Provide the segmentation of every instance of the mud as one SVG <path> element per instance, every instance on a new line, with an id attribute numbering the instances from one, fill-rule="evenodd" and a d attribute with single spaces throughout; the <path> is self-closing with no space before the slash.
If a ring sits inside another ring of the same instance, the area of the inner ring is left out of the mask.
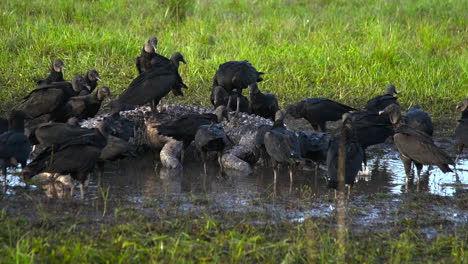
<path id="1" fill-rule="evenodd" d="M 256 166 L 252 174 L 242 174 L 230 171 L 222 174 L 214 161 L 210 166 L 206 176 L 200 163 L 184 164 L 184 168 L 172 169 L 163 168 L 156 153 L 147 152 L 136 158 L 107 163 L 102 178 L 98 179 L 93 175 L 87 188 L 85 201 L 79 200 L 79 191 L 75 191 L 74 197 L 63 199 L 48 199 L 40 186 L 30 186 L 27 191 L 17 175 L 8 174 L 8 183 L 10 187 L 1 197 L 0 206 L 11 214 L 35 218 L 43 212 L 60 216 L 67 215 L 78 215 L 93 219 L 102 219 L 103 215 L 114 214 L 118 211 L 131 210 L 154 218 L 163 213 L 174 215 L 192 213 L 196 215 L 209 214 L 216 216 L 243 215 L 251 222 L 260 224 L 281 221 L 300 222 L 310 218 L 329 222 L 336 215 L 334 193 L 326 189 L 326 171 L 321 168 L 316 176 L 314 168 L 310 168 L 297 172 L 291 185 L 286 168 L 280 172 L 276 193 L 273 187 L 273 169 L 266 167 Z M 351 197 L 347 202 L 347 213 L 351 224 L 355 230 L 370 228 L 384 231 L 390 225 L 405 225 L 409 218 L 417 227 L 429 237 L 468 224 L 468 154 L 463 154 L 457 165 L 454 173 L 442 173 L 437 167 L 425 166 L 420 178 L 412 176 L 406 179 L 403 166 L 392 143 L 388 142 L 368 149 L 370 176 L 361 176 L 352 189 Z M 453 156 L 453 140 L 449 137 L 438 136 L 435 143 L 443 148 Z"/>

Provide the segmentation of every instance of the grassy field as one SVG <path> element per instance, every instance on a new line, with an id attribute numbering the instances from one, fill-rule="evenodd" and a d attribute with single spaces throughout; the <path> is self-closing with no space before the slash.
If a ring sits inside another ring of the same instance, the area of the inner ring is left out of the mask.
<path id="1" fill-rule="evenodd" d="M 405 107 L 419 103 L 436 117 L 455 117 L 454 104 L 468 96 L 467 77 L 467 1 L 449 0 L 391 1 L 369 0 L 336 1 L 328 0 L 268 0 L 262 1 L 232 0 L 210 1 L 143 0 L 138 2 L 124 1 L 57 0 L 52 2 L 43 0 L 21 1 L 0 1 L 0 88 L 1 108 L 4 112 L 35 86 L 32 79 L 46 76 L 51 59 L 62 58 L 67 66 L 66 79 L 71 79 L 73 75 L 94 68 L 100 72 L 104 80 L 101 84 L 109 86 L 115 94 L 121 93 L 136 75 L 134 60 L 146 40 L 152 35 L 159 37 L 159 52 L 167 56 L 178 50 L 183 53 L 189 65 L 181 67 L 181 74 L 190 88 L 184 98 L 168 97 L 167 101 L 209 106 L 208 96 L 212 78 L 219 64 L 231 60 L 249 60 L 260 70 L 266 73 L 265 80 L 260 87 L 263 91 L 277 93 L 282 106 L 307 97 L 328 97 L 360 108 L 371 97 L 382 93 L 387 83 L 394 83 L 401 92 L 401 101 Z"/>
<path id="2" fill-rule="evenodd" d="M 123 205 L 116 207 L 110 205 L 105 216 L 102 210 L 102 201 L 95 199 L 91 206 L 70 201 L 61 202 L 48 201 L 19 195 L 6 206 L 0 202 L 0 254 L 2 263 L 466 263 L 467 241 L 467 232 L 463 225 L 453 229 L 453 223 L 442 216 L 440 211 L 432 211 L 426 203 L 443 207 L 466 209 L 466 195 L 457 199 L 418 194 L 405 199 L 395 207 L 394 196 L 383 195 L 370 198 L 374 202 L 381 202 L 396 209 L 389 222 L 376 223 L 368 227 L 360 227 L 355 221 L 363 213 L 352 206 L 347 210 L 347 228 L 337 232 L 335 214 L 311 217 L 302 222 L 292 222 L 277 218 L 273 220 L 267 212 L 220 211 L 211 201 L 195 196 L 193 201 L 203 210 L 186 211 L 178 209 L 180 200 L 164 201 L 164 206 L 160 206 L 161 199 L 149 199 L 143 206 Z M 432 229 L 436 230 L 437 236 L 430 235 Z M 296 200 L 291 206 L 301 206 Z M 27 213 L 21 213 L 24 208 L 28 208 Z M 310 203 L 310 197 L 303 202 Z M 116 204 L 110 199 L 108 204 Z"/>

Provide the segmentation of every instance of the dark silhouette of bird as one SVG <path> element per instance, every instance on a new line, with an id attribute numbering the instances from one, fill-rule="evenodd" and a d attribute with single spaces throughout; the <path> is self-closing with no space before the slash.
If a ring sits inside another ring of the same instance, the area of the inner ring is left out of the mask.
<path id="1" fill-rule="evenodd" d="M 278 100 L 274 94 L 267 93 L 265 94 L 260 91 L 258 87 L 257 83 L 252 83 L 254 84 L 249 85 L 250 91 L 250 113 L 269 119 L 274 120 L 276 112 L 280 109 L 278 104 Z"/>
<path id="2" fill-rule="evenodd" d="M 60 122 L 64 122 L 70 118 L 75 117 L 79 119 L 83 119 L 90 118 L 95 116 L 99 110 L 104 99 L 110 97 L 111 93 L 108 87 L 100 87 L 95 93 L 83 96 L 71 97 L 53 116 L 53 120 Z"/>
<path id="3" fill-rule="evenodd" d="M 87 178 L 87 176 L 94 168 L 101 154 L 102 149 L 107 145 L 107 134 L 105 124 L 104 122 L 99 122 L 93 134 L 86 134 L 72 139 L 62 144 L 52 146 L 41 152 L 23 171 L 23 176 L 26 181 L 30 180 L 33 176 L 43 172 L 58 174 L 69 174 L 75 180 L 80 181 L 80 195 L 81 199 L 84 199 L 84 184 Z"/>
<path id="4" fill-rule="evenodd" d="M 230 141 L 227 136 L 223 128 L 222 124 L 211 124 L 209 125 L 203 125 L 199 127 L 195 135 L 194 141 L 196 147 L 201 153 L 202 160 L 204 164 L 204 169 L 205 175 L 207 172 L 207 165 L 206 167 L 207 159 L 207 152 L 212 151 L 216 151 L 218 156 L 218 162 L 222 172 L 223 172 L 222 155 L 223 150 L 229 145 Z"/>
<path id="5" fill-rule="evenodd" d="M 89 70 L 84 77 L 85 84 L 85 88 L 82 89 L 78 95 L 81 96 L 87 95 L 92 93 L 95 89 L 97 86 L 97 82 L 102 80 L 99 74 L 96 70 Z"/>
<path id="6" fill-rule="evenodd" d="M 140 56 L 136 58 L 136 66 L 139 74 L 140 74 L 149 70 L 154 66 L 152 63 L 152 59 L 156 56 L 156 52 L 158 40 L 155 36 L 153 36 L 146 42 L 142 49 Z"/>
<path id="7" fill-rule="evenodd" d="M 237 101 L 239 97 L 239 112 L 250 113 L 250 103 L 248 99 L 244 96 L 236 91 L 233 91 L 229 94 L 223 87 L 219 86 L 214 86 L 216 87 L 212 87 L 212 91 L 210 96 L 210 100 L 212 104 L 215 108 L 222 105 L 226 107 L 228 111 L 236 109 L 237 105 Z"/>
<path id="8" fill-rule="evenodd" d="M 15 110 L 20 110 L 25 112 L 32 116 L 38 122 L 29 122 L 29 124 L 36 123 L 46 122 L 51 120 L 52 115 L 66 103 L 70 97 L 77 95 L 84 85 L 84 81 L 83 77 L 78 75 L 73 78 L 72 83 L 66 82 L 55 82 L 35 89 L 22 99 L 20 103 L 15 108 Z"/>
<path id="9" fill-rule="evenodd" d="M 456 106 L 457 110 L 462 112 L 462 115 L 455 130 L 456 152 L 456 162 L 457 162 L 465 146 L 468 146 L 468 98 L 466 99 L 465 99 Z"/>
<path id="10" fill-rule="evenodd" d="M 44 79 L 40 80 L 37 80 L 36 82 L 38 86 L 41 86 L 53 83 L 54 82 L 61 82 L 65 81 L 63 77 L 63 72 L 61 70 L 66 69 L 62 60 L 61 59 L 57 59 L 52 63 L 49 75 Z"/>
<path id="11" fill-rule="evenodd" d="M 246 60 L 242 61 L 231 61 L 221 64 L 218 69 L 214 77 L 212 87 L 221 86 L 230 94 L 235 90 L 237 91 L 239 95 L 242 95 L 242 90 L 246 88 L 250 85 L 257 82 L 263 81 L 261 76 L 263 73 L 256 70 L 256 69 L 249 61 Z M 240 99 L 238 99 L 237 102 L 236 112 L 240 112 Z"/>
<path id="12" fill-rule="evenodd" d="M 25 136 L 24 121 L 32 118 L 30 115 L 22 111 L 13 111 L 10 113 L 8 131 L 1 134 L 0 137 L 0 167 L 4 177 L 4 188 L 6 191 L 7 181 L 7 168 L 21 164 L 23 170 L 25 168 L 29 155 L 31 151 L 31 146 L 29 142 L 27 137 Z"/>
<path id="13" fill-rule="evenodd" d="M 110 108 L 109 115 L 105 119 L 107 130 L 109 135 L 120 138 L 125 141 L 129 141 L 130 138 L 134 136 L 135 123 L 120 115 L 120 111 L 126 106 L 121 105 L 117 100 L 113 100 L 106 105 L 106 106 Z"/>
<path id="14" fill-rule="evenodd" d="M 328 174 L 328 188 L 338 189 L 338 183 L 339 149 L 340 143 L 344 144 L 345 153 L 343 153 L 345 156 L 345 183 L 348 187 L 348 197 L 349 199 L 350 189 L 354 184 L 357 173 L 362 169 L 362 164 L 364 157 L 364 152 L 360 143 L 354 131 L 353 124 L 353 118 L 347 113 L 342 116 L 342 125 L 332 137 L 330 141 L 327 153 L 327 161 L 326 159 Z M 344 140 L 344 143 L 339 141 Z"/>
<path id="15" fill-rule="evenodd" d="M 328 147 L 329 141 L 325 133 L 319 132 L 301 131 L 298 136 L 300 145 L 301 153 L 302 158 L 308 159 L 314 161 L 316 164 L 315 172 L 317 176 L 318 171 L 319 163 L 326 161 Z"/>
<path id="16" fill-rule="evenodd" d="M 404 118 L 402 118 L 399 105 L 393 104 L 388 106 L 378 114 L 390 114 L 390 119 L 395 128 L 394 141 L 400 153 L 400 158 L 404 165 L 407 177 L 411 172 L 411 164 L 414 163 L 419 177 L 423 166 L 424 165 L 437 165 L 444 173 L 453 171 L 447 165 L 454 165 L 454 162 L 448 154 L 435 145 L 431 137 L 426 133 L 410 126 L 406 122 Z"/>
<path id="17" fill-rule="evenodd" d="M 139 74 L 146 72 L 156 67 L 163 66 L 169 64 L 174 64 L 178 70 L 179 66 L 179 62 L 186 64 L 186 62 L 182 55 L 178 52 L 174 53 L 171 57 L 181 57 L 181 59 L 171 59 L 164 57 L 166 56 L 161 55 L 156 52 L 158 42 L 157 38 L 153 36 L 146 43 L 143 47 L 142 51 L 140 56 L 136 58 L 136 66 Z M 182 88 L 187 88 L 182 79 L 178 73 L 177 81 L 176 85 L 171 90 L 174 96 L 184 96 Z"/>
<path id="18" fill-rule="evenodd" d="M 366 109 L 373 112 L 377 112 L 377 113 L 382 110 L 389 105 L 394 104 L 398 104 L 397 97 L 394 97 L 394 94 L 398 94 L 394 85 L 393 84 L 389 84 L 386 88 L 386 93 L 382 95 L 380 95 L 371 99 L 367 101 Z"/>
<path id="19" fill-rule="evenodd" d="M 2 118 L 0 118 L 0 134 L 4 133 L 4 132 L 8 131 L 8 119 Z"/>
<path id="20" fill-rule="evenodd" d="M 429 114 L 423 110 L 418 106 L 413 106 L 407 110 L 405 114 L 406 122 L 409 126 L 424 132 L 432 137 L 433 133 L 433 127 L 432 120 Z"/>
<path id="21" fill-rule="evenodd" d="M 183 150 L 185 150 L 195 138 L 195 136 L 200 126 L 205 125 L 209 125 L 217 123 L 222 122 L 223 118 L 227 117 L 227 112 L 224 106 L 220 106 L 215 109 L 215 113 L 193 114 L 186 114 L 175 120 L 170 120 L 154 127 L 157 129 L 157 133 L 161 135 L 167 136 L 183 142 Z M 183 161 L 183 151 L 181 157 Z"/>
<path id="22" fill-rule="evenodd" d="M 369 111 L 357 111 L 355 112 L 350 112 L 347 117 L 351 118 L 352 126 L 355 135 L 362 147 L 364 152 L 364 157 L 363 161 L 365 167 L 363 173 L 366 174 L 370 174 L 367 166 L 367 158 L 366 151 L 367 147 L 385 142 L 387 138 L 393 136 L 394 130 L 388 116 L 383 116 L 373 112 Z"/>
<path id="23" fill-rule="evenodd" d="M 184 84 L 182 78 L 179 73 L 178 70 L 181 62 L 185 64 L 186 64 L 186 62 L 182 54 L 178 52 L 175 52 L 171 57 L 170 59 L 167 58 L 161 55 L 156 53 L 155 55 L 152 59 L 152 67 L 155 67 L 169 65 L 174 65 L 177 70 L 177 80 L 171 91 L 176 96 L 184 96 L 182 89 L 183 88 L 187 88 L 187 85 Z"/>
<path id="24" fill-rule="evenodd" d="M 297 164 L 302 160 L 301 153 L 300 143 L 296 133 L 286 128 L 283 121 L 286 114 L 279 110 L 275 115 L 275 120 L 272 129 L 266 132 L 264 136 L 264 144 L 267 152 L 273 164 L 274 174 L 274 186 L 276 189 L 276 181 L 280 163 L 281 164 L 287 164 L 290 178 L 290 190 L 292 186 L 293 176 Z"/>
<path id="25" fill-rule="evenodd" d="M 183 60 L 183 58 L 180 53 L 172 55 L 171 60 L 174 63 L 159 66 L 152 69 L 141 74 L 136 78 L 132 82 L 129 86 L 118 98 L 120 104 L 135 105 L 143 105 L 150 102 L 152 103 L 152 111 L 156 114 L 156 107 L 161 99 L 169 93 L 169 92 L 180 84 L 178 69 L 179 62 Z"/>
<path id="26" fill-rule="evenodd" d="M 36 145 L 40 144 L 43 147 L 49 147 L 55 145 L 62 144 L 74 138 L 87 134 L 93 133 L 93 130 L 79 127 L 76 118 L 71 118 L 65 123 L 59 123 L 53 122 L 43 123 L 36 126 L 30 127 L 26 133 L 31 144 Z"/>
<path id="27" fill-rule="evenodd" d="M 350 111 L 355 111 L 356 109 L 326 98 L 308 98 L 301 101 L 295 104 L 288 106 L 286 112 L 296 119 L 303 118 L 309 122 L 312 126 L 315 131 L 326 132 L 326 121 L 336 121 L 342 118 L 343 114 Z"/>

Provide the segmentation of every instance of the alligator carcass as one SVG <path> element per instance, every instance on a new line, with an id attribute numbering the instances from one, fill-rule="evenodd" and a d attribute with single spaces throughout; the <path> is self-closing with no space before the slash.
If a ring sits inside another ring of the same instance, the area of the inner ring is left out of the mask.
<path id="1" fill-rule="evenodd" d="M 163 167 L 172 168 L 180 168 L 181 164 L 179 160 L 179 156 L 182 143 L 171 138 L 159 135 L 154 127 L 161 122 L 178 118 L 184 114 L 195 113 L 208 113 L 214 110 L 195 106 L 181 105 L 158 105 L 158 113 L 152 116 L 150 107 L 146 106 L 140 107 L 133 110 L 119 112 L 121 116 L 131 121 L 134 125 L 134 135 L 130 140 L 131 143 L 136 145 L 139 149 L 151 149 L 156 151 L 160 151 L 160 157 Z M 262 141 L 264 133 L 273 125 L 272 121 L 258 116 L 241 113 L 237 114 L 231 111 L 229 121 L 223 121 L 222 125 L 228 136 L 232 142 L 232 147 L 225 151 L 222 158 L 223 168 L 239 171 L 243 173 L 253 173 L 252 167 L 262 156 Z M 95 126 L 96 122 L 106 117 L 106 114 L 81 122 L 81 126 L 91 128 Z M 196 160 L 199 155 L 188 155 L 190 151 L 187 150 L 185 156 L 186 160 Z"/>

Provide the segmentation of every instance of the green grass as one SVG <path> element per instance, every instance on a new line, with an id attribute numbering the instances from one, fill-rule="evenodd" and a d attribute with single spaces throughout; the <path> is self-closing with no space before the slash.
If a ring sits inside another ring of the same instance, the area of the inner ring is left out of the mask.
<path id="1" fill-rule="evenodd" d="M 320 219 L 309 219 L 302 223 L 281 222 L 276 224 L 257 225 L 251 224 L 245 218 L 229 219 L 214 219 L 209 216 L 194 217 L 188 214 L 174 218 L 151 219 L 125 210 L 102 222 L 71 217 L 61 217 L 38 220 L 30 220 L 20 217 L 8 217 L 3 210 L 0 219 L 0 253 L 3 263 L 383 263 L 399 263 L 430 262 L 464 263 L 467 246 L 466 232 L 462 231 L 427 239 L 424 234 L 413 231 L 410 226 L 401 231 L 344 233 L 344 243 L 340 243 L 337 234 L 325 221 Z"/>
<path id="2" fill-rule="evenodd" d="M 167 101 L 209 106 L 208 96 L 212 78 L 219 64 L 231 60 L 249 60 L 261 71 L 267 72 L 260 88 L 264 91 L 276 93 L 283 106 L 307 97 L 327 97 L 361 108 L 369 98 L 382 93 L 387 83 L 394 83 L 401 92 L 401 101 L 405 107 L 418 103 L 437 117 L 455 117 L 454 104 L 468 96 L 467 79 L 467 0 L 382 1 L 378 0 L 314 0 L 267 0 L 263 1 L 231 0 L 209 1 L 142 0 L 137 2 L 120 0 L 115 1 L 57 0 L 52 3 L 42 0 L 0 2 L 0 88 L 1 108 L 5 111 L 35 86 L 32 79 L 46 76 L 51 59 L 62 58 L 67 66 L 66 79 L 71 79 L 75 73 L 83 73 L 95 67 L 104 79 L 101 85 L 108 85 L 116 95 L 127 87 L 136 74 L 134 59 L 149 36 L 156 35 L 159 39 L 159 52 L 167 56 L 176 51 L 182 52 L 189 64 L 180 70 L 185 82 L 190 87 L 185 98 L 168 97 Z"/>

